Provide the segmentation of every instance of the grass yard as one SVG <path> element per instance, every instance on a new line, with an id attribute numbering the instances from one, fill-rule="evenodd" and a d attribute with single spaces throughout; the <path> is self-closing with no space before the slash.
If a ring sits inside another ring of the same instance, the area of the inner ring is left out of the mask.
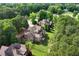
<path id="1" fill-rule="evenodd" d="M 36 44 L 34 44 L 30 42 L 26 42 L 27 45 L 28 43 L 30 47 L 33 55 L 36 56 L 46 56 L 48 52 L 48 45 Z M 52 36 L 52 32 L 47 32 L 49 38 L 48 40 L 49 42 Z"/>
<path id="2" fill-rule="evenodd" d="M 33 44 L 31 41 L 27 41 L 26 44 L 27 45 L 29 45 L 29 49 L 30 48 L 33 55 L 34 56 L 46 56 L 47 54 L 48 49 L 48 45 L 37 44 Z"/>
<path id="3" fill-rule="evenodd" d="M 45 46 L 40 44 L 41 45 L 33 44 L 32 49 L 32 54 L 35 56 L 46 56 L 47 55 L 48 47 L 49 46 Z"/>
<path id="4" fill-rule="evenodd" d="M 41 45 L 33 44 L 32 49 L 32 51 L 33 55 L 38 56 L 46 56 L 48 53 L 48 46 L 43 45 L 39 44 Z M 49 38 L 48 40 L 49 42 L 51 38 L 52 40 L 51 36 L 52 38 L 52 32 L 47 32 Z"/>

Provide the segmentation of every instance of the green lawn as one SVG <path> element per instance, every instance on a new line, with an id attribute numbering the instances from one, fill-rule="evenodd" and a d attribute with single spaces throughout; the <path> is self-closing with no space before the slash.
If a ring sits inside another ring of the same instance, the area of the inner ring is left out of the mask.
<path id="1" fill-rule="evenodd" d="M 39 45 L 37 44 L 33 44 L 30 42 L 26 42 L 29 43 L 32 53 L 34 56 L 47 56 L 48 50 L 48 45 L 44 45 L 40 44 Z M 51 32 L 47 32 L 49 39 L 48 38 L 48 42 L 50 38 L 51 40 L 52 34 Z"/>
<path id="2" fill-rule="evenodd" d="M 35 56 L 46 56 L 47 55 L 48 47 L 48 46 L 41 45 L 33 44 L 32 49 L 32 54 Z"/>
<path id="3" fill-rule="evenodd" d="M 52 39 L 53 33 L 54 32 L 47 32 L 49 39 Z"/>
<path id="4" fill-rule="evenodd" d="M 41 45 L 33 44 L 32 49 L 32 51 L 33 55 L 38 56 L 46 56 L 48 52 L 48 46 Z M 49 38 L 48 40 L 49 42 L 51 38 L 52 40 L 51 36 L 52 38 L 52 32 L 47 32 Z"/>

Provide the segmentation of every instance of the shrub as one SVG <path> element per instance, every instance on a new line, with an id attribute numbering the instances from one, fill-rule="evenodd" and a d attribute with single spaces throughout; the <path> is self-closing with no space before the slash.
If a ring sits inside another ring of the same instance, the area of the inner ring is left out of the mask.
<path id="1" fill-rule="evenodd" d="M 42 20 L 43 19 L 47 19 L 52 20 L 53 16 L 53 14 L 51 12 L 43 10 L 40 10 L 38 13 L 38 21 Z"/>
<path id="2" fill-rule="evenodd" d="M 43 19 L 47 19 L 47 12 L 44 10 L 40 10 L 38 13 L 38 21 L 42 20 Z"/>
<path id="3" fill-rule="evenodd" d="M 36 19 L 36 13 L 32 12 L 29 17 L 30 17 L 30 18 L 32 22 L 32 24 L 36 24 L 37 23 L 35 19 Z"/>

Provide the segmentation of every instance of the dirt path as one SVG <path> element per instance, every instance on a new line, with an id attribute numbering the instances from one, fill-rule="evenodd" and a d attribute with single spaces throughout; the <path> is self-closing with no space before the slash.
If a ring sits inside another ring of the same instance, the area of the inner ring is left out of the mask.
<path id="1" fill-rule="evenodd" d="M 29 27 L 30 27 L 34 26 L 30 20 L 28 20 Z"/>

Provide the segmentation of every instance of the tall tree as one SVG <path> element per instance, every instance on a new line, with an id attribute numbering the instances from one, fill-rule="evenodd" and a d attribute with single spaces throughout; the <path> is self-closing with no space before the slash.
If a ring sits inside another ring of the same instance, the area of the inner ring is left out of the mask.
<path id="1" fill-rule="evenodd" d="M 79 32 L 78 34 L 79 30 L 79 23 L 73 18 L 69 16 L 60 16 L 57 22 L 54 27 L 53 37 L 51 38 L 51 42 L 49 43 L 52 43 L 48 45 L 50 45 L 50 50 L 49 55 L 60 56 L 66 55 L 67 56 L 71 56 L 76 55 L 74 56 L 79 55 L 79 42 L 78 44 L 79 40 Z"/>

